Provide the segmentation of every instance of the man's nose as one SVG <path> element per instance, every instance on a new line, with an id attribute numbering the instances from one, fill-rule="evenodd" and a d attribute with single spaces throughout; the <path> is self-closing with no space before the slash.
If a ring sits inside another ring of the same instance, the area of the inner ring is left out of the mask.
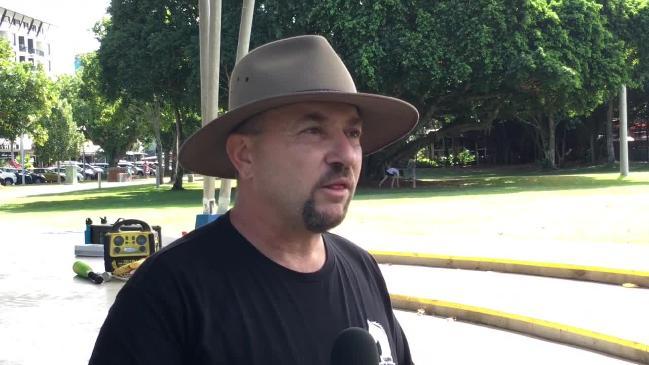
<path id="1" fill-rule="evenodd" d="M 327 156 L 327 162 L 330 164 L 342 164 L 343 166 L 350 167 L 359 159 L 362 154 L 361 148 L 358 140 L 350 137 L 345 132 L 340 132 L 333 135 L 331 146 Z"/>

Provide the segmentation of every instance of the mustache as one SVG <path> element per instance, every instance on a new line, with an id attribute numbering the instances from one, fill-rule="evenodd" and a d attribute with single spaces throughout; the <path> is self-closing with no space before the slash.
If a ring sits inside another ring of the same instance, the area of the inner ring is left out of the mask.
<path id="1" fill-rule="evenodd" d="M 321 186 L 325 185 L 331 181 L 341 178 L 349 179 L 353 180 L 353 175 L 350 167 L 344 165 L 339 163 L 335 163 L 337 164 L 332 164 L 330 169 L 321 176 L 318 180 L 316 186 Z"/>

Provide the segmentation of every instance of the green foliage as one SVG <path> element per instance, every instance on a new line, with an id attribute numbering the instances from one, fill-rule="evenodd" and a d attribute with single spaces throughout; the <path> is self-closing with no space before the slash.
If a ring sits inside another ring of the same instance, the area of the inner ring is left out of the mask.
<path id="1" fill-rule="evenodd" d="M 130 98 L 146 102 L 153 101 L 155 95 L 168 103 L 176 105 L 199 105 L 199 86 L 198 3 L 194 1 L 180 0 L 159 1 L 155 0 L 129 1 L 113 0 L 109 9 L 111 19 L 103 22 L 100 28 L 101 46 L 98 52 L 99 63 L 105 77 L 102 81 L 105 85 L 105 89 L 112 98 L 125 93 Z"/>
<path id="2" fill-rule="evenodd" d="M 433 159 L 426 157 L 425 148 L 419 151 L 416 156 L 417 168 L 449 167 L 456 166 L 467 166 L 473 164 L 476 160 L 476 155 L 470 152 L 468 149 L 464 148 L 463 150 L 456 154 L 451 153 L 447 155 L 437 156 Z"/>
<path id="3" fill-rule="evenodd" d="M 477 157 L 468 150 L 466 148 L 457 154 L 455 158 L 458 164 L 462 166 L 466 166 L 471 164 L 475 162 Z"/>
<path id="4" fill-rule="evenodd" d="M 13 60 L 14 54 L 13 50 L 10 44 L 4 37 L 0 37 L 0 66 L 1 64 L 3 68 L 5 64 L 5 62 L 9 62 Z"/>
<path id="5" fill-rule="evenodd" d="M 40 65 L 34 68 L 31 64 L 22 62 L 18 63 L 6 58 L 7 53 L 5 40 L 0 43 L 5 45 L 0 47 L 0 137 L 13 140 L 23 133 L 34 134 L 37 140 L 42 133 L 42 129 L 37 122 L 39 118 L 48 113 L 50 106 L 54 99 L 51 83 Z"/>
<path id="6" fill-rule="evenodd" d="M 353 2 L 338 0 L 267 0 L 256 2 L 251 48 L 281 38 L 303 34 L 320 34 L 327 37 L 349 68 L 360 90 L 396 96 L 412 102 L 419 109 L 422 120 L 414 138 L 397 143 L 371 162 L 379 169 L 383 162 L 414 154 L 431 130 L 443 132 L 455 124 L 482 130 L 496 119 L 520 120 L 535 127 L 549 163 L 553 163 L 554 134 L 558 119 L 589 114 L 615 91 L 621 83 L 636 80 L 639 85 L 647 73 L 649 12 L 645 0 L 488 0 L 466 1 L 382 0 Z M 173 108 L 191 114 L 199 110 L 198 10 L 196 2 L 187 0 L 139 1 L 114 0 L 110 6 L 111 20 L 97 25 L 97 33 L 102 42 L 98 57 L 106 78 L 98 83 L 113 99 L 122 96 L 148 103 L 156 97 Z M 241 6 L 241 1 L 223 1 L 221 64 L 221 105 L 227 105 L 227 81 L 234 64 Z M 187 120 L 186 114 L 178 120 Z"/>
<path id="7" fill-rule="evenodd" d="M 26 169 L 32 169 L 33 167 L 31 154 L 27 153 L 25 155 L 25 161 L 23 162 L 22 158 L 20 155 L 16 156 L 16 161 L 22 165 L 24 164 L 24 165 Z"/>
<path id="8" fill-rule="evenodd" d="M 72 107 L 74 118 L 78 124 L 85 127 L 87 136 L 104 150 L 110 164 L 114 164 L 146 131 L 146 123 L 141 119 L 138 107 L 123 98 L 108 99 L 102 91 L 101 76 L 101 71 L 95 54 L 88 54 L 82 58 L 82 69 L 77 79 L 65 80 L 61 94 L 68 95 L 73 99 Z"/>
<path id="9" fill-rule="evenodd" d="M 436 160 L 432 160 L 427 157 L 426 149 L 422 149 L 417 152 L 415 160 L 416 162 L 416 167 L 419 168 L 429 168 L 438 167 L 439 165 L 437 161 Z"/>
<path id="10" fill-rule="evenodd" d="M 47 133 L 46 141 L 35 144 L 38 152 L 40 160 L 45 163 L 50 164 L 56 161 L 70 160 L 74 160 L 78 158 L 83 140 L 83 135 L 77 130 L 77 126 L 72 117 L 72 109 L 67 100 L 63 98 L 58 100 L 51 110 L 48 116 L 43 118 L 41 122 Z"/>

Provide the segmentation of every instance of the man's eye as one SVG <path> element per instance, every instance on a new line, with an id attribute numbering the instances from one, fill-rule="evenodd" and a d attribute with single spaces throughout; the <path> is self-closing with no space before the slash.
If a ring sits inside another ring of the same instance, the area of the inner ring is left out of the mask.
<path id="1" fill-rule="evenodd" d="M 352 138 L 360 138 L 362 134 L 362 131 L 359 129 L 356 129 L 349 131 L 348 135 Z"/>
<path id="2" fill-rule="evenodd" d="M 312 128 L 308 128 L 304 130 L 303 129 L 303 133 L 310 134 L 321 134 L 322 132 L 321 128 L 317 127 L 310 127 Z"/>

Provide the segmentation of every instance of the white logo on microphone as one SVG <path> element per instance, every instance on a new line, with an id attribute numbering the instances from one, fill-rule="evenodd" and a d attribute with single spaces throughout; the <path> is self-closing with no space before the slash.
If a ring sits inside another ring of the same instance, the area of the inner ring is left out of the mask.
<path id="1" fill-rule="evenodd" d="M 379 351 L 379 355 L 380 361 L 378 365 L 395 365 L 391 352 L 391 350 L 387 335 L 380 323 L 367 320 L 368 326 L 368 330 L 371 335 L 377 343 L 377 347 Z"/>

